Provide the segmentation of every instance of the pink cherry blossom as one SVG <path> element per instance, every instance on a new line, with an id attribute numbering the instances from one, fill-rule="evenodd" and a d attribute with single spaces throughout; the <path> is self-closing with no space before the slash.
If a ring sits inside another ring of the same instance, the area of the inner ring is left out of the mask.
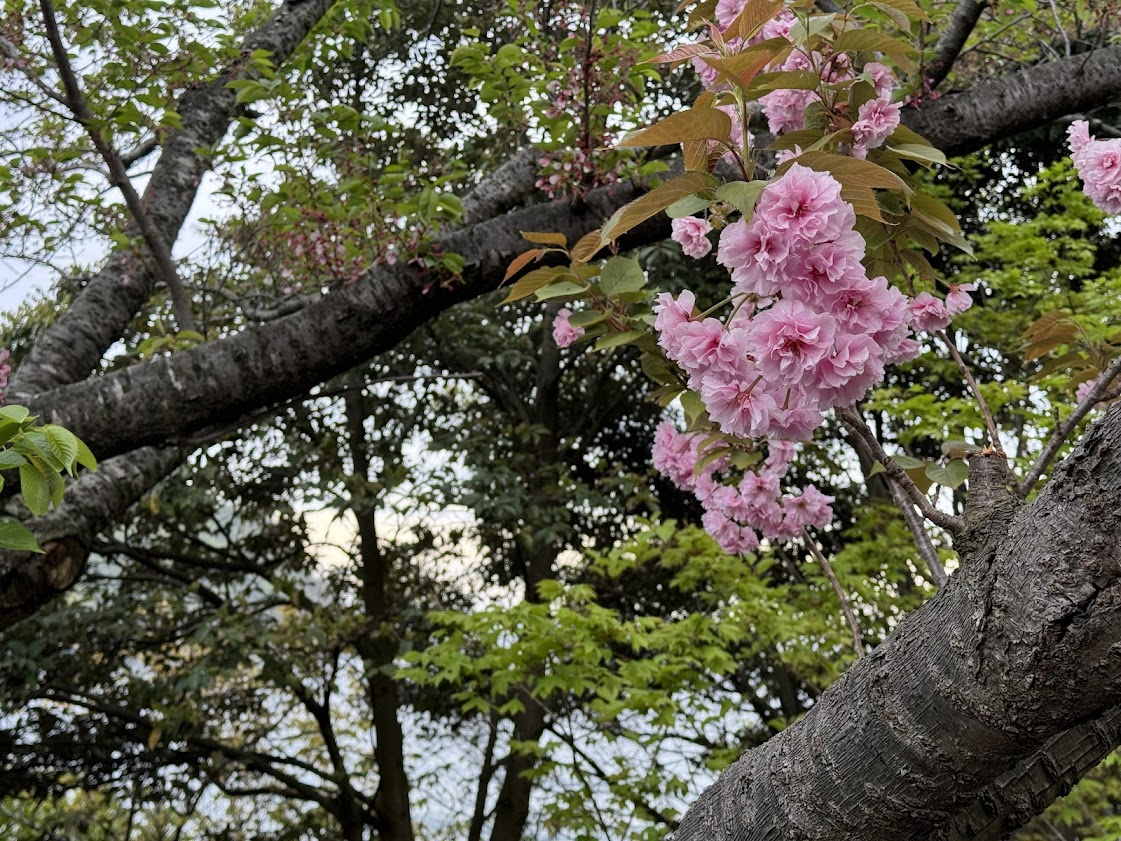
<path id="1" fill-rule="evenodd" d="M 572 325 L 568 320 L 572 314 L 568 308 L 562 308 L 558 312 L 553 325 L 553 338 L 558 347 L 564 348 L 569 346 L 581 338 L 585 333 L 584 328 Z"/>
<path id="2" fill-rule="evenodd" d="M 1079 120 L 1072 123 L 1068 131 L 1073 160 L 1084 186 L 1084 192 L 1100 209 L 1109 214 L 1121 214 L 1121 139 L 1095 140 L 1089 133 L 1089 124 L 1085 121 Z"/>
<path id="3" fill-rule="evenodd" d="M 762 97 L 760 103 L 772 134 L 778 135 L 788 131 L 794 131 L 802 129 L 805 123 L 805 110 L 810 103 L 818 100 L 817 92 L 806 90 L 778 89 Z"/>
<path id="4" fill-rule="evenodd" d="M 713 371 L 703 377 L 700 384 L 700 394 L 711 419 L 726 434 L 749 438 L 760 437 L 766 434 L 772 415 L 777 409 L 774 399 L 762 388 L 757 388 L 760 378 L 744 379 L 727 377 Z"/>
<path id="5" fill-rule="evenodd" d="M 854 139 L 853 154 L 859 158 L 865 158 L 869 150 L 881 146 L 899 125 L 902 103 L 893 104 L 883 99 L 874 99 L 862 104 L 858 110 L 858 120 L 851 126 Z"/>
<path id="6" fill-rule="evenodd" d="M 1076 391 L 1076 402 L 1081 403 L 1087 399 L 1091 391 L 1096 385 L 1099 378 L 1095 378 L 1079 385 Z"/>
<path id="7" fill-rule="evenodd" d="M 730 554 L 736 554 L 754 551 L 759 545 L 758 535 L 750 528 L 738 525 L 721 512 L 716 510 L 706 511 L 702 518 L 702 524 L 707 532 L 716 539 L 718 543 L 724 551 Z"/>
<path id="8" fill-rule="evenodd" d="M 695 306 L 695 296 L 693 292 L 685 289 L 676 299 L 668 292 L 660 293 L 657 297 L 653 309 L 656 315 L 655 328 L 661 332 L 668 330 L 691 319 L 693 310 Z"/>
<path id="9" fill-rule="evenodd" d="M 734 286 L 733 291 L 738 294 L 753 294 L 765 297 L 775 294 L 778 290 L 786 261 L 791 255 L 790 238 L 770 228 L 765 220 L 758 218 L 750 228 L 741 220 L 726 227 L 721 233 L 717 261 L 730 270 Z"/>
<path id="10" fill-rule="evenodd" d="M 797 384 L 831 350 L 835 329 L 834 321 L 796 301 L 783 300 L 755 317 L 750 335 L 751 343 L 755 350 L 756 363 L 762 375 L 790 384 Z"/>
<path id="11" fill-rule="evenodd" d="M 782 504 L 785 516 L 793 528 L 800 530 L 807 526 L 813 526 L 817 528 L 825 528 L 832 520 L 832 512 L 831 505 L 835 497 L 821 493 L 812 483 L 804 489 L 801 494 L 784 498 Z"/>
<path id="12" fill-rule="evenodd" d="M 672 238 L 682 246 L 682 250 L 685 255 L 697 259 L 705 256 L 712 250 L 712 244 L 707 235 L 712 230 L 712 226 L 707 219 L 689 216 L 675 219 L 671 222 Z"/>
<path id="13" fill-rule="evenodd" d="M 969 293 L 976 290 L 976 284 L 972 283 L 951 285 L 949 292 L 946 297 L 945 302 L 946 311 L 952 315 L 956 315 L 964 312 L 972 307 L 973 301 Z"/>
<path id="14" fill-rule="evenodd" d="M 910 324 L 919 331 L 934 332 L 942 330 L 950 323 L 951 317 L 941 300 L 926 292 L 922 292 L 913 299 L 910 304 Z"/>
<path id="15" fill-rule="evenodd" d="M 776 231 L 787 235 L 797 243 L 816 243 L 834 240 L 855 225 L 855 215 L 851 206 L 841 198 L 841 184 L 828 173 L 822 173 L 794 163 L 782 178 L 768 186 L 761 195 L 756 208 L 756 217 Z"/>
<path id="16" fill-rule="evenodd" d="M 868 335 L 852 334 L 840 334 L 835 340 L 833 352 L 825 357 L 817 367 L 817 389 L 825 405 L 832 407 L 848 405 L 864 396 L 870 388 L 884 378 L 883 350 Z"/>
<path id="17" fill-rule="evenodd" d="M 894 85 L 895 78 L 894 71 L 888 66 L 878 62 L 867 62 L 863 69 L 865 73 L 870 74 L 877 98 L 883 100 L 890 100 Z"/>

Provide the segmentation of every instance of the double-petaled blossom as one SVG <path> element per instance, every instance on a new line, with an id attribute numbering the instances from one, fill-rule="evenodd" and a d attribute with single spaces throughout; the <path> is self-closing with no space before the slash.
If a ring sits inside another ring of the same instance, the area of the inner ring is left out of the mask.
<path id="1" fill-rule="evenodd" d="M 553 338 L 558 347 L 564 348 L 569 346 L 581 338 L 585 332 L 584 328 L 572 325 L 569 320 L 572 314 L 568 308 L 562 308 L 558 312 L 553 324 Z"/>
<path id="2" fill-rule="evenodd" d="M 945 300 L 945 308 L 948 313 L 952 315 L 957 315 L 966 311 L 972 307 L 973 301 L 969 293 L 976 290 L 976 284 L 972 283 L 952 284 Z"/>
<path id="3" fill-rule="evenodd" d="M 1096 140 L 1089 134 L 1089 124 L 1085 121 L 1079 120 L 1073 122 L 1068 130 L 1068 134 L 1073 161 L 1084 186 L 1084 192 L 1100 209 L 1109 214 L 1121 214 L 1121 139 Z"/>
<path id="4" fill-rule="evenodd" d="M 872 99 L 860 106 L 858 110 L 858 120 L 851 126 L 854 140 L 853 155 L 862 159 L 866 157 L 868 151 L 881 146 L 900 124 L 900 111 L 903 103 L 893 104 L 883 99 Z"/>
<path id="5" fill-rule="evenodd" d="M 945 328 L 951 322 L 951 315 L 941 300 L 926 292 L 922 292 L 913 299 L 910 304 L 910 323 L 917 331 L 936 332 Z"/>
<path id="6" fill-rule="evenodd" d="M 683 253 L 687 256 L 698 259 L 707 255 L 712 250 L 712 244 L 708 237 L 712 227 L 707 219 L 690 216 L 674 219 L 671 225 L 672 239 L 681 245 Z"/>

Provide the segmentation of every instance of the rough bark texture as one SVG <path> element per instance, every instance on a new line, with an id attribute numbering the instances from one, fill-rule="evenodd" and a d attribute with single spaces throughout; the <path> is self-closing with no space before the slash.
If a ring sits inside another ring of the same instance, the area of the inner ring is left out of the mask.
<path id="1" fill-rule="evenodd" d="M 969 90 L 944 97 L 917 110 L 904 112 L 903 121 L 908 127 L 925 136 L 948 155 L 964 154 L 1000 139 L 1043 125 L 1064 115 L 1081 112 L 1115 100 L 1121 95 L 1121 46 L 1113 46 L 1059 60 L 990 80 Z"/>
<path id="2" fill-rule="evenodd" d="M 38 393 L 58 385 L 82 380 L 97 364 L 151 294 L 160 273 L 145 249 L 114 252 L 57 322 L 40 337 L 14 377 L 9 390 L 9 399 Z M 227 86 L 231 80 L 250 77 L 253 73 L 237 65 L 220 71 L 211 83 L 185 93 L 177 106 L 183 126 L 170 134 L 142 196 L 146 214 L 154 229 L 169 247 L 176 240 L 212 159 L 205 153 L 222 139 L 237 111 L 236 92 Z M 242 53 L 263 49 L 271 52 L 274 64 L 281 65 L 332 5 L 334 0 L 301 0 L 286 3 L 258 30 L 246 38 Z"/>
<path id="3" fill-rule="evenodd" d="M 1114 736 L 1111 716 L 1103 735 L 1081 733 L 1089 752 L 1079 749 L 1079 733 L 1067 734 L 1051 745 L 1060 756 L 1048 754 L 1048 740 L 1103 715 L 1121 700 L 1121 548 L 1121 406 L 1095 425 L 1034 502 L 1017 508 L 1007 491 L 993 484 L 991 498 L 961 541 L 962 568 L 939 594 L 906 619 L 881 647 L 851 668 L 798 724 L 738 760 L 685 816 L 675 841 L 824 841 L 952 839 L 956 819 L 965 828 L 1015 820 L 1033 790 L 1059 792 L 1085 755 Z M 1035 753 L 1042 758 L 1035 764 L 1022 762 Z M 1012 770 L 1003 787 L 996 780 Z"/>

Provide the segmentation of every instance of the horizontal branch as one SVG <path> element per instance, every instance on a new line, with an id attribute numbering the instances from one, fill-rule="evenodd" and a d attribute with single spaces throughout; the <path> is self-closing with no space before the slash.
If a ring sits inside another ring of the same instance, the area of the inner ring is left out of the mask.
<path id="1" fill-rule="evenodd" d="M 905 125 L 927 138 L 948 156 L 965 154 L 1021 132 L 1042 126 L 1073 112 L 1086 110 L 1121 99 L 1121 46 L 1114 46 L 1039 65 L 989 80 L 968 90 L 923 103 L 920 109 L 905 109 L 902 116 Z"/>
<path id="2" fill-rule="evenodd" d="M 140 446 L 183 441 L 197 430 L 234 420 L 262 407 L 280 403 L 395 346 L 411 332 L 452 305 L 496 289 L 513 257 L 531 246 L 519 235 L 522 230 L 558 231 L 574 241 L 641 192 L 637 186 L 623 182 L 593 192 L 578 209 L 561 202 L 538 205 L 449 233 L 437 241 L 442 252 L 459 254 L 466 260 L 462 280 L 445 282 L 410 265 L 375 266 L 352 285 L 334 291 L 292 315 L 209 344 L 130 367 L 100 378 L 64 386 L 27 402 L 45 420 L 71 428 L 101 459 Z M 647 230 L 646 242 L 666 235 L 669 226 L 658 221 Z"/>

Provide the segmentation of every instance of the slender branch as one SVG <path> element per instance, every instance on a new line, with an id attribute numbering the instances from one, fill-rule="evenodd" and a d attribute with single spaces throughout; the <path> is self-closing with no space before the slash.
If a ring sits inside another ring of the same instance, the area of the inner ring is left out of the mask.
<path id="1" fill-rule="evenodd" d="M 856 433 L 867 443 L 875 458 L 883 465 L 888 476 L 898 482 L 918 508 L 925 518 L 953 534 L 959 534 L 965 525 L 960 518 L 938 510 L 924 494 L 920 491 L 906 471 L 889 456 L 859 413 L 852 406 L 836 409 L 841 421 Z"/>
<path id="2" fill-rule="evenodd" d="M 67 105 L 66 99 L 53 90 L 29 69 L 24 62 L 16 46 L 8 39 L 0 36 L 0 52 L 11 61 L 11 66 L 18 70 L 42 93 L 59 104 Z"/>
<path id="3" fill-rule="evenodd" d="M 852 635 L 853 647 L 859 660 L 865 653 L 860 627 L 847 594 L 841 585 L 830 563 L 819 547 L 816 540 L 807 527 L 804 531 L 806 544 L 818 562 L 830 583 L 839 600 L 841 609 Z"/>
<path id="4" fill-rule="evenodd" d="M 997 451 L 1003 453 L 996 424 L 990 409 L 976 381 L 958 350 L 944 330 L 936 333 L 939 339 L 944 342 L 976 399 L 982 414 L 991 446 Z"/>
<path id="5" fill-rule="evenodd" d="M 914 540 L 917 549 L 931 573 L 933 582 L 938 589 L 942 588 L 948 582 L 948 576 L 931 539 L 924 526 L 922 519 L 916 511 L 914 505 L 903 488 L 892 477 L 886 477 L 889 489 L 896 504 L 900 509 Z"/>
<path id="6" fill-rule="evenodd" d="M 960 0 L 934 47 L 932 60 L 923 67 L 922 74 L 927 89 L 933 90 L 947 77 L 984 10 L 988 5 L 988 0 Z"/>
<path id="7" fill-rule="evenodd" d="M 67 105 L 76 119 L 85 129 L 98 153 L 107 165 L 111 182 L 120 190 L 129 210 L 152 254 L 170 294 L 177 323 L 180 330 L 197 331 L 189 299 L 172 262 L 169 248 L 148 214 L 127 173 L 125 165 L 116 149 L 101 134 L 97 126 L 97 121 L 82 93 L 61 38 L 51 0 L 39 0 L 48 39 L 66 92 Z"/>
<path id="8" fill-rule="evenodd" d="M 130 167 L 160 147 L 161 141 L 158 135 L 154 135 L 145 141 L 139 144 L 134 148 L 125 152 L 120 153 L 121 162 L 126 168 Z"/>
<path id="9" fill-rule="evenodd" d="M 1037 483 L 1045 470 L 1058 453 L 1065 441 L 1091 409 L 1113 392 L 1108 388 L 1121 372 L 1121 355 L 1110 363 L 1086 396 L 1075 408 L 1067 419 L 1057 426 L 1036 461 L 1020 483 L 1015 486 L 1015 493 L 1025 499 Z"/>

